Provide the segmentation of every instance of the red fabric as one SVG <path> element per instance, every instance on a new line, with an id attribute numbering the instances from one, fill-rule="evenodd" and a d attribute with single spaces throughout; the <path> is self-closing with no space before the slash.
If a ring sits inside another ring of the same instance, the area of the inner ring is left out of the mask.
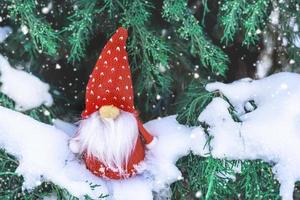
<path id="1" fill-rule="evenodd" d="M 135 168 L 135 166 L 139 164 L 143 159 L 144 161 L 145 153 L 145 146 L 142 141 L 141 137 L 138 137 L 135 148 L 128 162 L 127 166 L 124 166 L 124 169 L 126 169 L 124 174 L 119 174 L 121 173 L 117 171 L 113 171 L 109 168 L 105 166 L 106 165 L 94 157 L 88 157 L 85 153 L 84 157 L 84 160 L 88 169 L 95 175 L 101 177 L 109 179 L 117 179 L 115 180 L 128 178 L 135 175 L 137 172 Z"/>
<path id="2" fill-rule="evenodd" d="M 85 109 L 82 114 L 82 118 L 86 118 L 91 114 L 96 111 L 98 111 L 101 106 L 106 105 L 113 105 L 123 110 L 131 113 L 135 111 L 134 106 L 134 99 L 131 75 L 127 52 L 126 51 L 126 42 L 128 35 L 127 30 L 121 27 L 120 27 L 107 43 L 101 53 L 94 69 L 91 75 L 87 86 L 86 93 L 86 105 Z"/>
<path id="3" fill-rule="evenodd" d="M 145 144 L 149 144 L 153 141 L 154 137 L 145 129 L 142 122 L 138 119 L 137 118 L 138 124 L 138 128 L 140 132 L 140 133 L 143 137 L 145 142 Z"/>

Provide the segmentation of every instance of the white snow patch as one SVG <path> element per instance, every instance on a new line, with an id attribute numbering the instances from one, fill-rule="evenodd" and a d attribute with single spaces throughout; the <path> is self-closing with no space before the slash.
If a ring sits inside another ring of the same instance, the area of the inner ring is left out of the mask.
<path id="1" fill-rule="evenodd" d="M 215 98 L 199 116 L 199 120 L 207 123 L 210 127 L 208 131 L 213 137 L 211 142 L 212 150 L 212 155 L 217 158 L 235 159 L 261 159 L 267 162 L 275 163 L 273 170 L 280 184 L 280 194 L 284 200 L 293 200 L 293 195 L 294 183 L 300 179 L 300 159 L 299 155 L 300 149 L 300 75 L 295 73 L 279 73 L 260 80 L 244 80 L 236 81 L 230 84 L 225 84 L 217 82 L 209 84 L 205 87 L 209 91 L 219 91 L 227 97 L 236 110 L 241 122 L 234 121 L 229 113 L 228 108 L 231 106 L 226 101 L 219 97 Z M 254 101 L 257 107 L 256 109 L 250 112 L 246 112 L 244 108 L 250 100 Z"/>
<path id="2" fill-rule="evenodd" d="M 167 117 L 149 122 L 145 126 L 150 132 L 158 138 L 157 144 L 147 152 L 145 161 L 141 164 L 139 169 L 142 174 L 126 180 L 118 181 L 107 181 L 95 176 L 86 169 L 84 164 L 70 152 L 68 145 L 68 141 L 76 133 L 76 126 L 63 122 L 60 120 L 55 120 L 56 127 L 39 122 L 23 114 L 1 107 L 0 108 L 0 147 L 5 149 L 19 160 L 20 165 L 16 171 L 25 178 L 24 188 L 31 189 L 37 186 L 43 181 L 50 181 L 66 189 L 72 194 L 80 198 L 87 194 L 94 198 L 96 198 L 102 194 L 110 194 L 106 199 L 121 200 L 129 200 L 134 199 L 149 200 L 154 198 L 154 193 L 157 198 L 163 199 L 170 198 L 169 185 L 175 181 L 181 179 L 182 175 L 175 165 L 176 160 L 187 154 L 190 150 L 194 150 L 200 154 L 204 154 L 205 150 L 195 143 L 195 138 L 202 138 L 204 143 L 204 133 L 198 130 L 198 136 L 191 137 L 192 129 L 178 124 L 174 116 Z M 92 190 L 89 184 L 101 185 Z"/>
<path id="3" fill-rule="evenodd" d="M 20 28 L 23 34 L 26 35 L 29 33 L 29 29 L 26 25 L 22 25 Z"/>
<path id="4" fill-rule="evenodd" d="M 18 173 L 24 177 L 24 182 L 23 187 L 27 189 L 32 189 L 45 180 L 50 181 L 66 189 L 72 194 L 79 197 L 88 194 L 94 197 L 102 193 L 107 195 L 107 190 L 102 180 L 96 178 L 87 171 L 83 165 L 78 162 L 68 148 L 68 140 L 69 138 L 65 133 L 54 127 L 37 121 L 21 113 L 0 107 L 0 146 L 16 157 L 20 163 L 16 171 Z M 93 191 L 88 184 L 91 183 L 91 182 L 102 186 L 97 188 Z"/>
<path id="5" fill-rule="evenodd" d="M 289 25 L 290 27 L 293 31 L 294 32 L 298 32 L 299 31 L 299 27 L 296 21 L 296 17 L 291 17 L 289 21 Z"/>
<path id="6" fill-rule="evenodd" d="M 31 74 L 24 71 L 12 68 L 7 59 L 0 54 L 0 78 L 1 86 L 0 91 L 5 94 L 12 99 L 13 99 L 16 104 L 16 109 L 22 111 L 32 109 L 38 107 L 43 104 L 47 106 L 51 106 L 53 102 L 53 98 L 49 92 L 49 85 L 43 82 L 39 79 Z"/>
<path id="7" fill-rule="evenodd" d="M 70 136 L 70 137 L 73 136 L 77 129 L 77 127 L 75 125 L 71 124 L 59 119 L 54 119 L 53 122 L 54 126 L 59 129 L 63 130 L 66 134 Z"/>
<path id="8" fill-rule="evenodd" d="M 286 46 L 285 47 L 287 46 L 289 42 L 287 38 L 285 37 L 283 37 L 282 40 L 282 46 Z"/>
<path id="9" fill-rule="evenodd" d="M 294 33 L 292 39 L 292 41 L 295 46 L 295 47 L 300 48 L 300 36 L 298 32 L 299 32 L 299 26 L 296 22 L 296 17 L 291 17 L 289 21 L 289 25 L 291 29 Z"/>
<path id="10" fill-rule="evenodd" d="M 183 156 L 188 154 L 190 150 L 200 155 L 204 155 L 209 151 L 204 147 L 206 141 L 204 135 L 205 135 L 201 128 L 196 135 L 191 129 L 181 125 L 179 125 L 174 116 L 170 116 L 148 122 L 145 126 L 150 133 L 158 138 L 158 143 L 151 149 L 147 153 L 145 162 L 141 166 L 141 171 L 144 171 L 144 175 L 150 177 L 152 181 L 152 190 L 159 193 L 161 190 L 165 190 L 165 187 L 178 180 L 182 179 L 182 175 L 178 168 L 177 168 L 175 164 L 178 159 Z"/>
<path id="11" fill-rule="evenodd" d="M 5 39 L 12 33 L 12 29 L 8 26 L 3 26 L 5 27 L 0 27 L 0 43 L 4 42 Z"/>
<path id="12" fill-rule="evenodd" d="M 296 34 L 294 37 L 293 44 L 298 48 L 300 48 L 300 38 L 299 34 Z"/>
<path id="13" fill-rule="evenodd" d="M 271 36 L 267 34 L 264 34 L 264 45 L 265 47 L 261 53 L 257 62 L 256 63 L 257 67 L 256 76 L 258 78 L 263 78 L 267 75 L 271 68 L 273 64 L 272 57 L 273 52 L 274 48 L 274 44 L 273 40 Z"/>
<path id="14" fill-rule="evenodd" d="M 25 177 L 24 188 L 33 188 L 42 181 L 47 180 L 65 188 L 77 197 L 82 197 L 85 193 L 95 198 L 102 194 L 110 194 L 106 199 L 121 200 L 134 199 L 149 200 L 154 198 L 163 199 L 170 197 L 169 185 L 175 181 L 182 179 L 182 175 L 175 163 L 178 159 L 191 151 L 197 155 L 204 156 L 208 155 L 208 150 L 205 146 L 207 139 L 202 127 L 190 128 L 178 124 L 174 116 L 166 117 L 148 122 L 145 126 L 152 134 L 158 138 L 158 143 L 147 152 L 145 161 L 139 167 L 140 175 L 126 180 L 118 181 L 105 181 L 91 174 L 79 160 L 68 150 L 68 141 L 76 131 L 76 127 L 58 120 L 55 123 L 61 130 L 34 120 L 28 116 L 0 107 L 0 145 L 10 153 L 16 156 L 20 163 L 17 172 Z M 273 164 L 273 171 L 280 183 L 280 194 L 284 200 L 291 200 L 293 196 L 294 183 L 300 179 L 300 160 L 299 156 L 300 148 L 300 75 L 293 73 L 279 73 L 260 80 L 242 79 L 229 84 L 224 84 L 219 82 L 208 84 L 205 89 L 212 91 L 218 90 L 227 97 L 235 109 L 241 122 L 234 121 L 228 110 L 230 104 L 220 97 L 216 97 L 199 116 L 199 120 L 209 125 L 208 132 L 213 138 L 210 143 L 212 155 L 216 158 L 234 160 L 253 160 L 260 159 Z M 101 185 L 92 190 L 88 184 Z M 240 165 L 234 170 L 239 173 Z M 255 107 L 248 102 L 253 100 Z"/>
<path id="15" fill-rule="evenodd" d="M 279 23 L 279 18 L 280 12 L 279 7 L 275 7 L 272 11 L 269 17 L 269 19 L 271 23 L 271 24 L 276 25 L 280 24 Z"/>
<path id="16" fill-rule="evenodd" d="M 53 6 L 53 2 L 51 2 L 53 1 L 49 2 L 47 6 L 42 8 L 41 12 L 44 14 L 47 14 L 52 10 Z"/>
<path id="17" fill-rule="evenodd" d="M 153 198 L 151 182 L 141 176 L 137 176 L 132 178 L 119 181 L 109 181 L 108 183 L 111 187 L 112 188 L 111 193 L 111 199 L 118 200 L 130 200 L 135 199 L 148 200 L 152 200 Z"/>

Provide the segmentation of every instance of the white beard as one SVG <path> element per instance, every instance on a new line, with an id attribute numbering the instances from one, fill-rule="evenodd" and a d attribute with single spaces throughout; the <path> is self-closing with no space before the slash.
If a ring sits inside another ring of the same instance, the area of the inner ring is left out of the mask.
<path id="1" fill-rule="evenodd" d="M 99 112 L 95 112 L 88 118 L 80 122 L 78 133 L 72 140 L 78 142 L 79 146 L 79 153 L 87 152 L 87 156 L 94 156 L 100 161 L 108 167 L 113 170 L 117 170 L 122 173 L 124 170 L 124 166 L 126 167 L 131 155 L 133 150 L 134 150 L 139 133 L 136 119 L 132 113 L 121 111 L 120 115 L 115 119 L 110 119 L 100 118 Z"/>

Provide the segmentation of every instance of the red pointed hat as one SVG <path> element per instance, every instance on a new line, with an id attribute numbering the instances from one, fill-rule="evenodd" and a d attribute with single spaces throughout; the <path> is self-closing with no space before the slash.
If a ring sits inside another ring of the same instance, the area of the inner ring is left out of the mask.
<path id="1" fill-rule="evenodd" d="M 103 49 L 98 59 L 94 69 L 90 77 L 86 90 L 85 109 L 82 113 L 82 118 L 87 118 L 91 114 L 96 111 L 98 111 L 101 106 L 108 105 L 114 105 L 120 109 L 131 113 L 135 112 L 134 103 L 134 98 L 131 75 L 130 68 L 128 60 L 128 55 L 126 51 L 126 41 L 128 36 L 127 29 L 120 27 L 116 32 L 110 39 Z"/>

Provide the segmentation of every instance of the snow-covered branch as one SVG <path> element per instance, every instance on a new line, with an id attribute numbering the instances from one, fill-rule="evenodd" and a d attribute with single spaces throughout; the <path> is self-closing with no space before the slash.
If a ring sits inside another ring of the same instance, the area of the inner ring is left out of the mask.
<path id="1" fill-rule="evenodd" d="M 299 157 L 300 147 L 300 128 L 299 124 L 300 110 L 300 89 L 299 85 L 300 81 L 300 75 L 293 73 L 279 73 L 260 80 L 241 79 L 230 84 L 216 83 L 207 84 L 206 89 L 210 91 L 219 91 L 228 98 L 241 122 L 234 121 L 229 113 L 230 104 L 223 99 L 218 97 L 214 99 L 200 115 L 199 120 L 207 123 L 211 127 L 207 130 L 213 138 L 210 144 L 212 147 L 212 155 L 217 158 L 223 159 L 240 160 L 251 160 L 260 159 L 271 163 L 275 163 L 273 167 L 273 172 L 280 183 L 280 194 L 284 200 L 289 200 L 293 199 L 293 195 L 294 183 L 300 179 L 300 161 Z"/>
<path id="2" fill-rule="evenodd" d="M 7 59 L 0 54 L 0 78 L 1 86 L 0 91 L 7 96 L 13 100 L 16 104 L 15 109 L 23 111 L 32 109 L 40 106 L 43 104 L 47 106 L 51 106 L 53 102 L 53 99 L 49 91 L 50 88 L 48 84 L 43 82 L 35 76 L 24 71 L 13 68 L 9 63 Z"/>
<path id="3" fill-rule="evenodd" d="M 190 152 L 200 156 L 206 156 L 209 152 L 206 145 L 207 137 L 202 127 L 188 127 L 178 124 L 174 115 L 148 122 L 145 126 L 158 140 L 157 144 L 147 151 L 145 160 L 139 166 L 140 175 L 126 180 L 118 181 L 112 181 L 104 180 L 91 174 L 84 165 L 68 148 L 68 141 L 76 131 L 76 126 L 57 120 L 54 127 L 37 121 L 23 114 L 4 108 L 0 106 L 0 146 L 18 159 L 20 164 L 16 172 L 24 177 L 24 188 L 31 189 L 45 181 L 50 181 L 66 189 L 75 196 L 82 197 L 87 194 L 93 198 L 108 194 L 109 198 L 120 199 L 133 199 L 137 196 L 143 200 L 153 199 L 153 192 L 164 197 L 168 196 L 169 185 L 182 178 L 181 172 L 175 165 L 176 161 Z M 230 84 L 216 83 L 208 84 L 206 88 L 210 91 L 218 90 L 227 97 L 230 103 L 219 97 L 214 98 L 213 100 L 199 116 L 199 120 L 209 125 L 207 133 L 214 138 L 209 142 L 212 156 L 218 159 L 241 160 L 253 160 L 260 159 L 267 162 L 273 163 L 273 171 L 281 185 L 280 193 L 284 200 L 289 200 L 293 198 L 293 191 L 294 183 L 300 179 L 300 161 L 298 153 L 300 149 L 299 124 L 300 75 L 292 73 L 279 73 L 260 80 L 243 79 Z M 240 121 L 234 121 L 228 108 L 232 105 Z M 90 185 L 100 185 L 92 190 Z"/>

